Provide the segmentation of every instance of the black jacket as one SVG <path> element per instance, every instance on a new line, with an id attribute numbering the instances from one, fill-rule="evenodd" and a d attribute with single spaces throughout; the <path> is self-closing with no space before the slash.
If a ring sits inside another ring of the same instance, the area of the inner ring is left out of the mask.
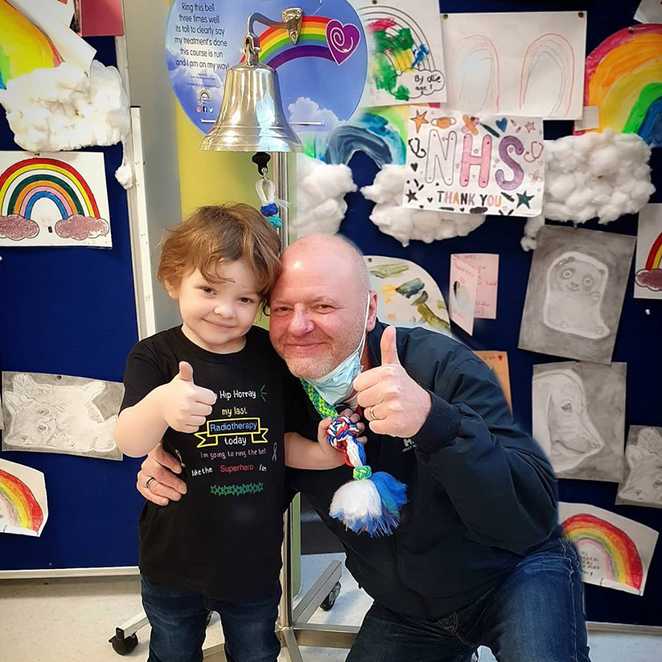
<path id="1" fill-rule="evenodd" d="M 428 419 L 415 437 L 409 440 L 368 433 L 367 460 L 373 471 L 387 471 L 408 485 L 408 503 L 403 509 L 400 526 L 392 536 L 377 538 L 354 534 L 328 515 L 330 502 L 337 487 L 351 479 L 351 469 L 344 467 L 329 471 L 288 470 L 290 487 L 305 494 L 324 521 L 340 539 L 347 553 L 347 567 L 367 593 L 382 605 L 398 613 L 420 618 L 439 618 L 467 605 L 498 584 L 526 553 L 559 534 L 557 522 L 557 486 L 551 466 L 536 442 L 516 426 L 497 380 L 489 368 L 467 348 L 451 338 L 423 329 L 397 328 L 398 357 L 411 378 L 431 392 L 432 408 Z M 384 326 L 379 323 L 366 340 L 372 366 L 380 365 L 380 341 Z M 319 416 L 308 402 L 307 422 L 300 431 L 314 440 Z"/>

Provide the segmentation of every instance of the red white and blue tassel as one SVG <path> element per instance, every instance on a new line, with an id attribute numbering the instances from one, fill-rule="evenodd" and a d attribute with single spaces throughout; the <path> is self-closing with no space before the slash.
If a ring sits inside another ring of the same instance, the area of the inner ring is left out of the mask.
<path id="1" fill-rule="evenodd" d="M 327 438 L 328 443 L 345 456 L 345 463 L 353 468 L 353 479 L 336 490 L 330 506 L 330 515 L 344 523 L 346 527 L 357 533 L 366 533 L 372 537 L 392 534 L 400 520 L 400 510 L 407 500 L 405 485 L 386 472 L 372 473 L 371 467 L 367 465 L 364 447 L 356 439 L 360 434 L 358 427 L 347 416 L 336 416 L 328 427 Z"/>

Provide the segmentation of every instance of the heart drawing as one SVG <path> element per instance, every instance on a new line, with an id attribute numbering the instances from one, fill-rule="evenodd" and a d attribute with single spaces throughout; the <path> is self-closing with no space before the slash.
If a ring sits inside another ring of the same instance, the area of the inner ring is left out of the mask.
<path id="1" fill-rule="evenodd" d="M 339 65 L 349 58 L 359 45 L 361 38 L 361 34 L 358 27 L 352 24 L 343 24 L 336 19 L 332 19 L 327 23 L 326 30 L 326 39 L 331 54 L 335 62 Z"/>

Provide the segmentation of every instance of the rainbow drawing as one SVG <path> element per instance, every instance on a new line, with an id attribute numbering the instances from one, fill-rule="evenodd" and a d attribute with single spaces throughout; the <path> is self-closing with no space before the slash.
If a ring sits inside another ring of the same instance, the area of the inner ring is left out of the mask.
<path id="1" fill-rule="evenodd" d="M 300 58 L 311 57 L 327 59 L 339 65 L 352 55 L 359 45 L 361 40 L 361 34 L 359 29 L 351 23 L 343 24 L 335 19 L 319 16 L 303 16 L 300 34 L 295 44 L 290 41 L 288 31 L 283 28 L 269 27 L 259 35 L 259 43 L 260 49 L 259 58 L 261 62 L 275 69 L 292 60 Z"/>
<path id="2" fill-rule="evenodd" d="M 105 185 L 104 156 L 100 153 L 62 153 L 25 158 L 25 152 L 2 152 L 0 156 L 0 246 L 59 246 L 88 245 L 112 247 L 107 196 Z"/>
<path id="3" fill-rule="evenodd" d="M 584 106 L 597 106 L 599 110 L 599 130 L 610 129 L 620 132 L 637 133 L 652 147 L 662 146 L 662 24 L 645 24 L 623 29 L 606 38 L 587 58 L 586 63 Z"/>
<path id="4" fill-rule="evenodd" d="M 39 68 L 52 68 L 60 64 L 62 59 L 56 48 L 48 37 L 19 11 L 12 6 L 5 0 L 0 0 L 0 89 L 6 88 L 8 81 L 28 73 Z"/>
<path id="5" fill-rule="evenodd" d="M 58 209 L 61 220 L 76 215 L 94 218 L 99 218 L 99 210 L 95 197 L 88 184 L 78 171 L 68 163 L 53 158 L 35 157 L 20 161 L 6 169 L 0 176 L 0 216 L 18 215 L 26 219 L 31 219 L 35 203 L 44 198 L 53 202 Z"/>
<path id="6" fill-rule="evenodd" d="M 600 568 L 601 577 L 609 582 L 627 587 L 639 592 L 643 590 L 642 586 L 644 579 L 644 569 L 638 549 L 631 537 L 623 530 L 605 519 L 588 513 L 580 513 L 568 517 L 563 523 L 563 527 L 566 537 L 572 541 L 577 547 L 581 556 L 589 556 L 596 560 Z"/>
<path id="7" fill-rule="evenodd" d="M 39 536 L 45 521 L 44 511 L 31 488 L 15 474 L 0 468 L 0 532 Z M 9 462 L 3 462 L 4 465 L 22 466 Z M 40 475 L 43 481 L 43 473 L 34 471 Z"/>

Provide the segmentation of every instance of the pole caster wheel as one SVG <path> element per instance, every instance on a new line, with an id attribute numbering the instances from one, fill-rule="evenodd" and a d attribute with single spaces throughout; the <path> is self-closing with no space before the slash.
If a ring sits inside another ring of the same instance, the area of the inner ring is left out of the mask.
<path id="1" fill-rule="evenodd" d="M 328 611 L 332 609 L 339 594 L 341 589 L 341 585 L 339 581 L 334 586 L 331 591 L 322 602 L 320 606 L 323 610 Z"/>
<path id="2" fill-rule="evenodd" d="M 111 644 L 113 649 L 117 654 L 124 656 L 132 652 L 136 647 L 138 643 L 137 635 L 134 633 L 125 638 L 123 634 L 119 629 L 114 637 L 108 640 Z"/>

